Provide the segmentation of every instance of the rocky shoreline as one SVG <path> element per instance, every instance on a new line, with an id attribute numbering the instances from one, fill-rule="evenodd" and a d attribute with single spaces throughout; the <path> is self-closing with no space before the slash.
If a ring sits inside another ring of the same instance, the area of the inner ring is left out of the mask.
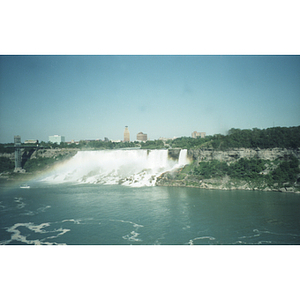
<path id="1" fill-rule="evenodd" d="M 263 186 L 258 186 L 250 183 L 244 180 L 240 180 L 232 179 L 226 175 L 224 178 L 218 179 L 214 178 L 210 179 L 201 179 L 190 176 L 188 176 L 182 180 L 172 179 L 166 178 L 166 172 L 157 179 L 156 184 L 158 186 L 188 187 L 193 188 L 207 189 L 214 190 L 244 190 L 253 191 L 276 192 L 288 192 L 293 193 L 300 194 L 299 187 L 291 187 L 289 186 L 277 188 L 275 184 L 273 187 Z"/>

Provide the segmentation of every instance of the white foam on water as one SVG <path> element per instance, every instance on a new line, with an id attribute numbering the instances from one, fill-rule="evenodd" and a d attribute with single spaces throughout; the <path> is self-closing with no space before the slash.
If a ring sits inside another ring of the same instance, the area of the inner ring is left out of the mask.
<path id="1" fill-rule="evenodd" d="M 62 223 L 65 222 L 73 222 L 75 224 L 81 224 L 80 221 L 82 220 L 78 219 L 76 220 L 74 219 L 69 219 L 61 221 Z"/>
<path id="2" fill-rule="evenodd" d="M 87 183 L 97 183 L 106 185 L 117 184 L 121 184 L 127 186 L 137 187 L 146 186 L 154 186 L 156 182 L 157 177 L 163 173 L 185 165 L 189 163 L 186 149 L 180 150 L 179 158 L 177 162 L 168 158 L 168 150 L 140 150 L 112 150 L 90 151 L 80 151 L 68 161 L 53 171 L 53 173 L 41 180 L 56 183 L 70 182 Z"/>
<path id="3" fill-rule="evenodd" d="M 10 240 L 3 242 L 6 244 L 10 243 L 12 241 L 18 241 L 23 243 L 28 244 L 40 245 L 42 243 L 38 240 L 27 240 L 26 236 L 22 235 L 20 230 L 16 229 L 20 227 L 25 227 L 35 232 L 40 233 L 44 233 L 46 232 L 42 230 L 42 228 L 49 226 L 49 223 L 43 223 L 39 225 L 33 225 L 33 223 L 16 223 L 11 227 L 7 229 L 7 233 L 8 232 L 12 233 L 11 238 Z"/>
<path id="4" fill-rule="evenodd" d="M 20 209 L 24 208 L 26 204 L 24 203 L 26 202 L 21 201 L 24 199 L 21 197 L 15 197 L 14 200 L 17 204 L 18 202 L 17 208 Z"/>
<path id="5" fill-rule="evenodd" d="M 28 215 L 32 216 L 36 214 L 37 213 L 32 212 L 34 211 L 30 211 L 26 210 L 28 211 L 24 213 L 21 213 L 21 215 Z"/>
<path id="6" fill-rule="evenodd" d="M 37 214 L 38 213 L 44 212 L 48 209 L 52 207 L 50 205 L 46 205 L 48 206 L 38 208 L 37 210 Z"/>
<path id="7" fill-rule="evenodd" d="M 109 221 L 117 222 L 128 223 L 132 225 L 136 230 L 137 231 L 133 230 L 129 233 L 131 234 L 129 234 L 122 236 L 123 239 L 128 240 L 132 242 L 141 242 L 142 240 L 137 237 L 141 234 L 137 232 L 139 228 L 145 227 L 142 225 L 138 224 L 131 221 L 119 220 L 111 220 Z"/>
<path id="8" fill-rule="evenodd" d="M 129 234 L 122 237 L 123 239 L 135 242 L 143 241 L 141 239 L 137 238 L 139 235 L 140 234 L 134 231 L 132 231 L 131 231 L 129 236 Z"/>
<path id="9" fill-rule="evenodd" d="M 26 227 L 36 233 L 47 233 L 47 231 L 45 230 L 42 229 L 51 225 L 49 224 L 51 223 L 43 223 L 39 225 L 32 225 L 32 223 L 27 223 L 27 226 Z"/>
<path id="10" fill-rule="evenodd" d="M 182 229 L 184 230 L 192 228 L 188 225 L 184 226 Z"/>
<path id="11" fill-rule="evenodd" d="M 259 241 L 258 243 L 259 245 L 272 244 L 272 241 Z"/>
<path id="12" fill-rule="evenodd" d="M 258 229 L 253 229 L 253 233 L 255 233 L 255 234 L 247 236 L 245 235 L 237 238 L 240 239 L 249 239 L 253 238 L 258 237 L 262 234 L 261 233 Z"/>
<path id="13" fill-rule="evenodd" d="M 66 233 L 72 230 L 68 229 L 59 228 L 59 229 L 58 229 L 51 231 L 48 232 L 59 232 L 57 235 L 53 236 L 46 237 L 46 238 L 42 240 L 57 238 L 57 237 Z"/>
<path id="14" fill-rule="evenodd" d="M 253 228 L 253 235 L 247 235 L 249 236 L 243 235 L 245 236 L 238 237 L 238 239 L 243 239 L 243 241 L 239 240 L 235 243 L 240 244 L 257 245 L 257 244 L 261 245 L 269 244 L 273 244 L 273 242 L 269 240 L 261 240 L 257 241 L 257 239 L 252 241 L 251 240 L 251 239 L 260 237 L 265 239 L 268 238 L 268 235 L 287 236 L 300 237 L 300 235 L 299 234 L 289 233 L 281 233 L 273 232 L 266 230 L 260 230 L 255 228 L 254 230 Z"/>
<path id="15" fill-rule="evenodd" d="M 38 225 L 34 225 L 34 224 L 30 222 L 28 223 L 17 223 L 7 229 L 7 233 L 8 232 L 12 233 L 11 238 L 10 240 L 2 241 L 1 244 L 8 244 L 11 242 L 15 241 L 24 243 L 30 245 L 41 245 L 45 244 L 49 245 L 57 244 L 59 243 L 55 243 L 45 242 L 45 240 L 55 238 L 66 233 L 67 232 L 71 230 L 69 229 L 62 229 L 64 228 L 55 229 L 51 231 L 44 230 L 44 228 L 49 227 L 51 223 L 42 223 Z M 19 229 L 19 227 L 24 227 L 30 230 L 35 233 L 42 234 L 46 234 L 54 232 L 59 232 L 56 236 L 44 237 L 46 238 L 31 240 L 27 239 L 28 235 L 27 236 L 23 235 Z"/>
<path id="16" fill-rule="evenodd" d="M 143 227 L 145 226 L 138 224 L 131 221 L 119 220 L 111 220 L 109 221 L 117 222 L 128 223 L 134 225 L 132 226 L 136 228 Z"/>
<path id="17" fill-rule="evenodd" d="M 264 234 L 277 235 L 281 236 L 280 235 L 286 236 L 287 235 L 296 237 L 300 237 L 300 235 L 299 234 L 289 233 L 283 233 L 271 232 L 267 230 L 261 230 L 255 229 L 252 231 L 257 232 L 260 234 L 258 235 Z"/>
<path id="18" fill-rule="evenodd" d="M 201 237 L 197 237 L 193 239 L 192 239 L 187 243 L 190 245 L 194 245 L 194 243 L 196 240 L 200 240 L 207 239 L 211 241 L 215 240 L 215 238 L 210 236 L 203 236 Z"/>
<path id="19" fill-rule="evenodd" d="M 38 208 L 36 211 L 28 211 L 24 213 L 21 214 L 24 215 L 32 215 L 30 216 L 34 215 L 38 215 L 37 214 L 45 212 L 47 209 L 51 208 L 51 206 L 49 205 L 46 206 Z"/>

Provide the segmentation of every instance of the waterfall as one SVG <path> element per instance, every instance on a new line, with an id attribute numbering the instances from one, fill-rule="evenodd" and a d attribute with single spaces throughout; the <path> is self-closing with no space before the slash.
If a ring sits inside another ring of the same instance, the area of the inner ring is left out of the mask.
<path id="1" fill-rule="evenodd" d="M 178 163 L 180 166 L 183 166 L 189 163 L 189 161 L 187 157 L 187 149 L 182 149 L 180 152 L 179 156 Z"/>
<path id="2" fill-rule="evenodd" d="M 142 150 L 111 150 L 89 151 L 79 151 L 76 155 L 66 162 L 58 167 L 50 174 L 43 179 L 43 181 L 58 183 L 69 182 L 89 183 L 110 184 L 121 184 L 129 186 L 151 186 L 155 185 L 157 177 L 163 173 L 182 166 L 188 163 L 187 154 L 187 150 L 181 150 L 177 162 L 168 158 L 168 150 Z"/>

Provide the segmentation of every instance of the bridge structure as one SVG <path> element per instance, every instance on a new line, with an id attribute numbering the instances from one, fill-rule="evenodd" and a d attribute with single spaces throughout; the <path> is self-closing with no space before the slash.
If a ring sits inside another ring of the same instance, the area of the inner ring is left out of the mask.
<path id="1" fill-rule="evenodd" d="M 22 173 L 26 171 L 22 168 L 22 160 L 21 149 L 26 148 L 32 148 L 32 149 L 36 148 L 40 149 L 44 147 L 39 146 L 38 142 L 36 145 L 22 145 L 21 141 L 21 137 L 19 135 L 15 135 L 17 136 L 14 136 L 14 146 L 5 146 L 8 147 L 14 147 L 15 151 L 15 167 L 14 172 L 20 172 Z"/>
<path id="2" fill-rule="evenodd" d="M 22 147 L 21 141 L 21 137 L 17 135 L 18 136 L 14 136 L 14 140 L 15 156 L 15 167 L 14 172 L 21 172 L 23 170 L 22 167 L 21 162 L 22 164 L 21 151 L 21 145 Z"/>

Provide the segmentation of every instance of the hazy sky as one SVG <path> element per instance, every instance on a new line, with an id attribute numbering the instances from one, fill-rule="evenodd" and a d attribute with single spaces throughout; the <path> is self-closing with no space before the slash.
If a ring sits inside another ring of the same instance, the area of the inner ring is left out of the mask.
<path id="1" fill-rule="evenodd" d="M 0 143 L 13 142 L 14 135 L 21 135 L 22 141 L 33 139 L 48 141 L 48 135 L 64 135 L 67 141 L 85 139 L 123 139 L 125 124 L 129 127 L 131 140 L 135 140 L 137 133 L 141 131 L 148 134 L 148 139 L 158 139 L 159 137 L 190 136 L 193 131 L 203 131 L 210 135 L 218 133 L 224 134 L 231 128 L 266 128 L 274 126 L 300 126 L 300 56 L 118 56 L 2 56 L 0 62 Z"/>

